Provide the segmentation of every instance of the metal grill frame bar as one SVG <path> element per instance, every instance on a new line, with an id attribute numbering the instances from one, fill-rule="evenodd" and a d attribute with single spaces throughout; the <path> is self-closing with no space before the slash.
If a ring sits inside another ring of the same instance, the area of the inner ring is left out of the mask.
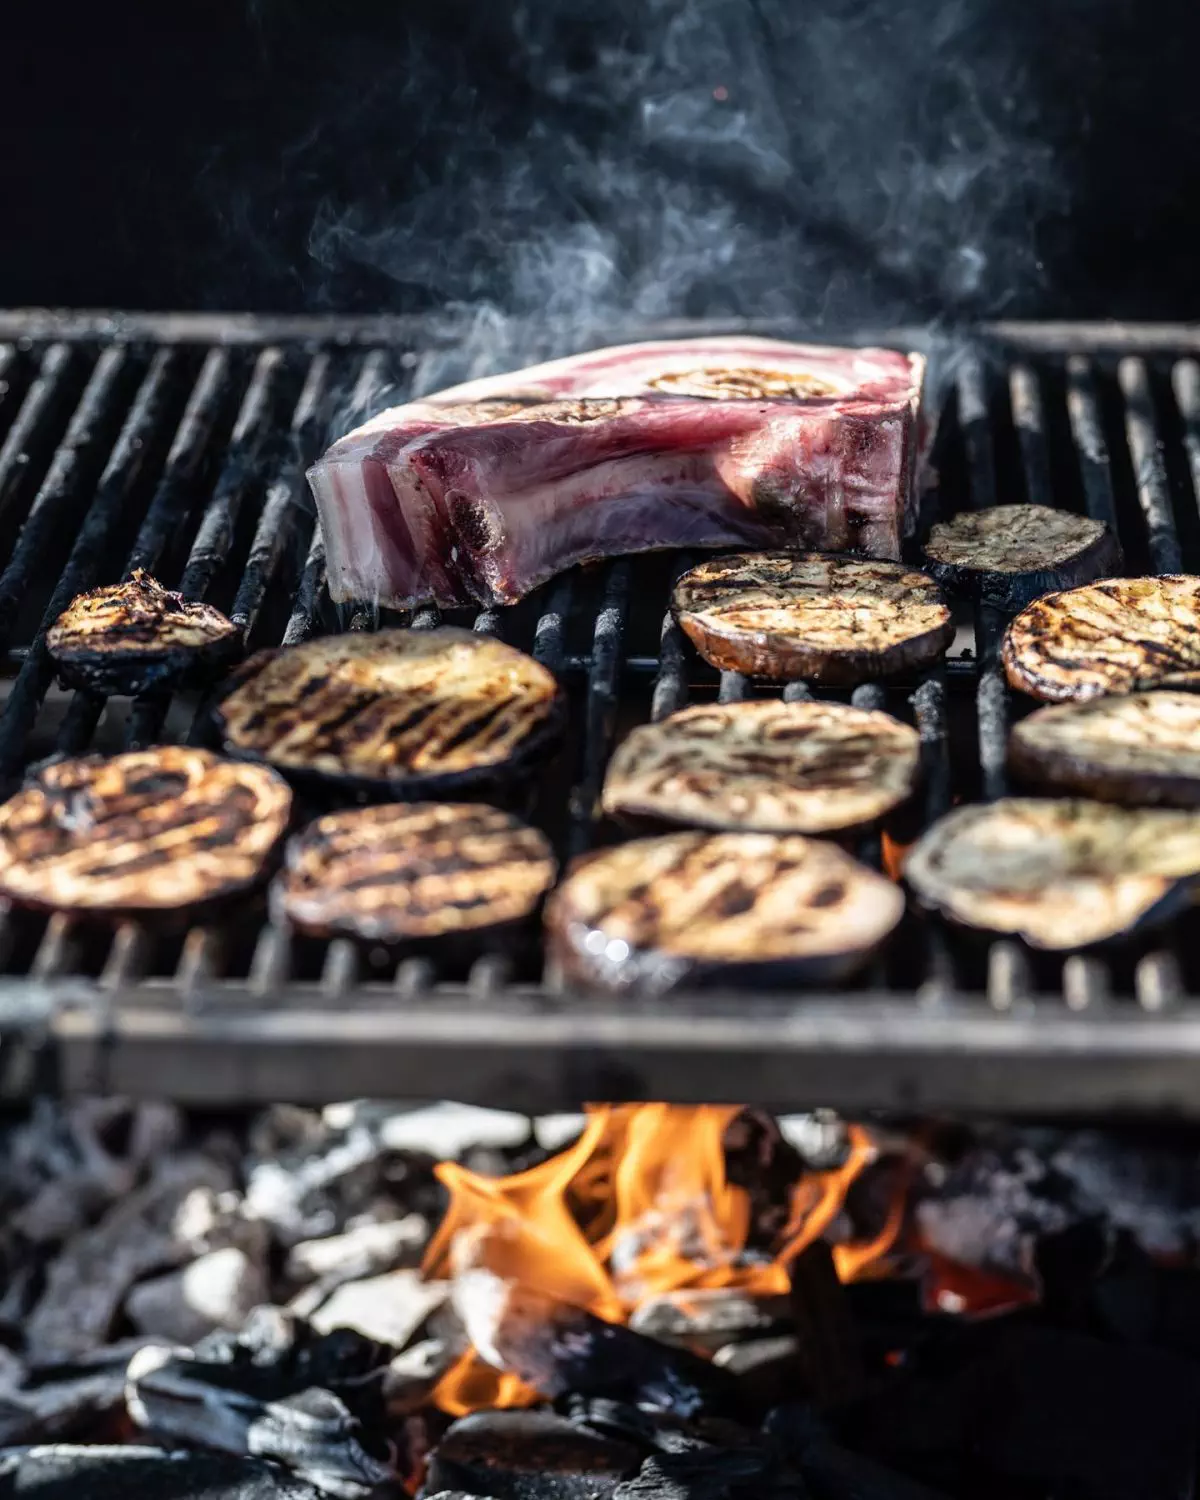
<path id="1" fill-rule="evenodd" d="M 512 984 L 502 957 L 478 960 L 466 985 L 435 984 L 424 960 L 401 962 L 393 985 L 361 981 L 354 945 L 330 942 L 319 984 L 288 979 L 289 935 L 263 928 L 246 981 L 221 979 L 222 931 L 201 926 L 188 933 L 172 980 L 144 978 L 148 935 L 134 924 L 117 929 L 98 981 L 73 978 L 77 935 L 69 918 L 50 918 L 26 976 L 0 978 L 0 1098 L 19 1098 L 37 1088 L 167 1095 L 192 1104 L 249 1104 L 285 1098 L 318 1102 L 359 1094 L 457 1098 L 538 1110 L 575 1107 L 590 1099 L 754 1100 L 783 1109 L 814 1104 L 964 1113 L 1200 1113 L 1200 1005 L 1184 996 L 1176 956 L 1167 948 L 1145 954 L 1136 970 L 1133 1002 L 1110 999 L 1106 967 L 1090 955 L 1072 955 L 1063 966 L 1061 996 L 1033 997 L 1027 955 L 1015 941 L 990 944 L 985 994 L 958 993 L 945 936 L 935 926 L 926 934 L 924 980 L 916 996 L 884 991 L 878 966 L 862 993 L 672 997 L 656 1002 L 593 999 Z M 0 767 L 11 776 L 52 676 L 41 633 L 76 590 L 92 585 L 118 509 L 142 476 L 148 438 L 162 428 L 170 374 L 185 348 L 202 352 L 126 566 L 156 566 L 182 526 L 193 530 L 182 573 L 185 592 L 201 598 L 229 559 L 247 494 L 263 492 L 231 613 L 248 638 L 302 520 L 292 501 L 317 446 L 335 352 L 358 362 L 352 406 L 367 408 L 395 348 L 453 353 L 461 328 L 452 319 L 356 319 L 44 312 L 0 312 L 0 514 L 22 514 L 23 526 L 0 550 L 0 646 L 6 646 L 29 566 L 54 528 L 76 515 L 81 530 L 0 714 Z M 1119 512 L 1093 361 L 1116 359 L 1129 464 L 1152 567 L 1174 572 L 1182 557 L 1146 360 L 1168 353 L 1191 486 L 1200 484 L 1200 327 L 1000 324 L 973 333 L 1002 347 L 1009 361 L 1007 394 L 1026 499 L 1053 504 L 1050 437 L 1036 358 L 1064 360 L 1067 415 L 1086 511 L 1114 525 Z M 687 701 L 686 654 L 681 631 L 666 613 L 657 656 L 630 660 L 622 651 L 630 607 L 631 563 L 609 564 L 585 655 L 567 652 L 573 574 L 551 586 L 537 624 L 533 653 L 560 674 L 583 675 L 584 752 L 570 795 L 567 854 L 586 849 L 614 729 L 623 671 L 653 674 L 651 717 L 660 719 Z M 976 612 L 975 713 L 982 796 L 1002 796 L 1010 701 L 997 658 L 1003 618 L 983 608 Z M 987 372 L 970 354 L 957 362 L 955 389 L 971 505 L 995 503 L 997 475 Z M 924 820 L 949 806 L 948 684 L 962 664 L 926 672 L 910 698 L 925 757 Z M 283 639 L 295 643 L 315 629 L 324 563 L 319 528 L 312 528 Z M 76 753 L 91 740 L 104 700 L 77 692 L 58 731 L 56 749 Z M 169 700 L 150 696 L 133 703 L 124 743 L 147 744 L 161 735 Z M 37 370 L 12 409 L 7 382 L 20 348 L 39 350 Z M 306 366 L 292 410 L 280 412 L 277 387 L 288 355 Z M 861 330 L 848 341 L 922 345 L 927 333 Z M 728 323 L 656 326 L 654 337 L 730 331 Z M 751 687 L 739 673 L 721 673 L 720 701 L 743 699 Z M 130 350 L 150 348 L 147 365 L 126 405 L 116 398 L 135 376 Z M 852 695 L 861 706 L 881 706 L 884 690 L 867 684 Z M 475 629 L 502 632 L 501 612 L 480 611 Z M 77 345 L 100 350 L 84 382 Z M 222 455 L 211 484 L 198 482 L 214 450 Z M 752 330 L 802 338 L 807 330 L 775 326 Z M 647 337 L 646 329 L 614 330 L 605 339 Z M 0 919 L 0 950 L 14 942 L 11 924 Z M 411 619 L 416 629 L 438 622 L 430 608 Z M 784 697 L 807 697 L 806 684 L 791 683 Z M 373 627 L 365 609 L 348 626 Z"/>

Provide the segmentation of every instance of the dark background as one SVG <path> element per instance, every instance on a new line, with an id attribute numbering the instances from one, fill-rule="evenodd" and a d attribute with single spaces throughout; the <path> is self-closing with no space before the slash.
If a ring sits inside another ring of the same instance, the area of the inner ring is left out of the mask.
<path id="1" fill-rule="evenodd" d="M 871 35 L 872 6 L 741 4 L 730 23 L 736 35 L 752 23 L 802 165 L 766 181 L 700 141 L 649 145 L 631 131 L 637 100 L 700 66 L 702 91 L 722 77 L 719 37 L 711 67 L 672 57 L 663 30 L 669 7 L 468 4 L 8 5 L 0 22 L 0 304 L 261 310 L 413 309 L 449 299 L 538 303 L 527 287 L 515 293 L 507 277 L 508 240 L 595 221 L 654 280 L 658 243 L 646 244 L 637 199 L 657 195 L 639 174 L 623 199 L 590 173 L 595 159 L 654 172 L 685 222 L 695 202 L 729 204 L 745 234 L 775 236 L 767 260 L 787 261 L 788 246 L 803 245 L 804 267 L 780 267 L 779 285 L 761 271 L 736 291 L 737 311 L 751 310 L 796 274 L 803 314 L 825 307 L 824 286 L 842 270 L 851 287 L 871 285 L 863 315 L 933 316 L 946 309 L 942 262 L 954 253 L 957 205 L 940 199 L 913 231 L 910 187 L 872 180 L 875 155 L 861 128 L 875 98 L 874 69 L 900 112 L 883 113 L 880 159 L 894 148 L 895 120 L 915 120 L 910 157 L 916 163 L 960 129 L 964 97 L 975 92 L 1002 135 L 1011 123 L 1025 144 L 996 158 L 970 189 L 975 233 L 1003 244 L 979 283 L 949 297 L 953 313 L 1190 318 L 1200 315 L 1200 8 L 1194 4 L 986 0 L 886 7 L 888 35 Z M 808 163 L 803 100 L 811 95 L 820 128 L 847 95 L 847 136 L 854 141 L 843 162 L 838 128 Z M 688 273 L 680 284 L 681 311 L 705 311 L 736 272 Z M 949 85 L 920 71 L 950 17 L 956 69 Z M 819 35 L 825 50 L 793 67 L 771 27 L 786 31 L 798 49 Z M 745 95 L 762 95 L 762 73 L 729 75 Z M 889 247 L 914 234 L 915 252 L 888 267 Z M 643 90 L 633 60 L 640 40 L 653 74 Z M 845 80 L 828 81 L 830 59 L 848 63 Z M 979 228 L 978 213 L 996 204 L 996 225 Z M 694 4 L 696 35 L 705 35 L 705 6 Z M 843 198 L 861 185 L 865 197 L 847 209 Z M 838 312 L 856 306 L 843 287 Z"/>

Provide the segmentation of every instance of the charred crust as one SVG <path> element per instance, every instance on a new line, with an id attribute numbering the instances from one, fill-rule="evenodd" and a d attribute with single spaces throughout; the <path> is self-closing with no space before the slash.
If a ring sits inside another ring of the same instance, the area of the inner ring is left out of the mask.
<path id="1" fill-rule="evenodd" d="M 47 631 L 46 646 L 62 683 L 104 694 L 137 694 L 217 676 L 241 651 L 241 631 L 214 607 L 166 590 L 144 570 L 136 570 L 129 580 L 78 594 Z"/>
<path id="2" fill-rule="evenodd" d="M 518 650 L 470 631 L 444 626 L 432 631 L 392 630 L 369 635 L 320 638 L 280 652 L 264 653 L 248 662 L 221 691 L 211 711 L 214 729 L 231 755 L 272 764 L 294 782 L 330 800 L 418 800 L 463 797 L 508 800 L 556 747 L 565 725 L 565 697 L 551 673 Z"/>

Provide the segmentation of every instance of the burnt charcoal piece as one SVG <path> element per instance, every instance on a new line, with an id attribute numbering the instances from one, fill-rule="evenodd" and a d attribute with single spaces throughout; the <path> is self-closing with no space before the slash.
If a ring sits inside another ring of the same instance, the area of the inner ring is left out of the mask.
<path id="1" fill-rule="evenodd" d="M 846 976 L 862 966 L 896 926 L 904 912 L 904 896 L 893 883 L 859 863 L 836 846 L 798 835 L 680 833 L 623 844 L 580 860 L 549 900 L 545 917 L 552 959 L 564 980 L 600 990 L 663 993 L 685 985 L 820 982 Z"/>
<path id="2" fill-rule="evenodd" d="M 346 936 L 364 941 L 396 943 L 511 933 L 536 910 L 557 872 L 552 848 L 544 835 L 501 810 L 474 804 L 418 803 L 360 808 L 321 817 L 288 844 L 284 871 L 271 889 L 272 909 L 300 930 L 322 936 Z"/>
<path id="3" fill-rule="evenodd" d="M 916 731 L 885 713 L 836 703 L 766 701 L 695 705 L 654 724 L 636 727 L 618 748 L 610 763 L 602 795 L 603 810 L 627 823 L 701 827 L 706 829 L 812 834 L 857 829 L 873 823 L 911 796 L 919 771 L 919 740 Z"/>
<path id="4" fill-rule="evenodd" d="M 1117 571 L 1122 563 L 1118 541 L 1102 522 L 1073 513 L 1032 504 L 1013 504 L 960 513 L 948 522 L 934 525 L 925 548 L 926 567 L 945 588 L 1003 610 L 1018 610 L 1048 591 L 1071 589 Z"/>
<path id="5" fill-rule="evenodd" d="M 367 600 L 398 607 L 512 602 L 572 563 L 669 547 L 794 545 L 896 558 L 915 521 L 922 358 L 878 349 L 843 350 L 738 336 L 607 348 L 457 387 L 378 415 L 334 444 L 309 473 L 327 546 L 330 595 L 337 601 Z"/>
<path id="6" fill-rule="evenodd" d="M 1056 951 L 1079 948 L 1128 935 L 1136 928 L 1160 924 L 1189 903 L 1200 869 L 1200 813 L 1161 809 L 1123 809 L 1095 801 L 1006 798 L 990 804 L 958 807 L 939 820 L 910 850 L 903 875 L 919 902 L 963 926 L 1021 936 L 1032 947 Z"/>
<path id="7" fill-rule="evenodd" d="M 50 763 L 0 809 L 0 893 L 21 904 L 40 908 L 110 914 L 143 913 L 196 907 L 241 893 L 263 878 L 287 828 L 292 797 L 285 781 L 266 768 L 224 761 L 206 751 L 179 746 L 162 746 L 111 757 L 91 756 Z"/>
<path id="8" fill-rule="evenodd" d="M 768 1417 L 763 1429 L 803 1476 L 812 1500 L 946 1500 L 943 1496 L 920 1483 L 883 1467 L 870 1458 L 841 1446 L 833 1439 L 824 1423 L 811 1407 L 791 1404 L 775 1409 Z"/>
<path id="9" fill-rule="evenodd" d="M 933 1469 L 967 1495 L 978 1480 L 1030 1486 L 1033 1494 L 1067 1494 L 1082 1500 L 1184 1500 L 1194 1493 L 1200 1432 L 1200 1372 L 1192 1362 L 1151 1349 L 1114 1345 L 1065 1331 L 1012 1326 L 998 1330 L 988 1351 L 939 1375 L 915 1377 L 882 1389 L 854 1416 L 855 1439 L 884 1461 L 924 1472 Z"/>
<path id="10" fill-rule="evenodd" d="M 332 1494 L 358 1500 L 379 1484 L 396 1478 L 395 1454 L 388 1439 L 383 1389 L 388 1364 L 395 1351 L 348 1329 L 317 1336 L 307 1324 L 271 1307 L 256 1309 L 240 1335 L 213 1334 L 191 1350 L 149 1346 L 131 1359 L 127 1380 L 128 1413 L 140 1427 L 173 1439 L 223 1451 L 277 1459 Z"/>
<path id="11" fill-rule="evenodd" d="M 75 598 L 47 632 L 46 645 L 64 683 L 103 694 L 137 694 L 193 682 L 224 669 L 238 653 L 242 636 L 235 625 L 211 605 L 185 600 L 181 594 L 167 590 L 140 568 L 125 582 L 92 590 Z"/>
<path id="12" fill-rule="evenodd" d="M 791 1267 L 791 1301 L 797 1333 L 799 1361 L 810 1394 L 819 1405 L 826 1406 L 854 1398 L 862 1388 L 864 1377 L 860 1348 L 846 1293 L 837 1275 L 831 1249 L 825 1241 L 817 1239 L 798 1256 Z"/>
<path id="13" fill-rule="evenodd" d="M 932 578 L 904 564 L 816 554 L 745 553 L 706 561 L 682 576 L 672 595 L 671 610 L 702 656 L 717 668 L 773 679 L 806 679 L 826 685 L 850 685 L 911 669 L 939 658 L 953 639 L 955 628 L 949 608 Z"/>
<path id="14" fill-rule="evenodd" d="M 322 1500 L 322 1491 L 270 1463 L 252 1459 L 234 1459 L 224 1455 L 128 1446 L 77 1446 L 57 1445 L 0 1452 L 0 1500 L 155 1500 L 301 1500 Z"/>
<path id="15" fill-rule="evenodd" d="M 1129 805 L 1193 808 L 1200 806 L 1200 695 L 1166 690 L 1045 706 L 1015 725 L 1009 738 L 1008 765 L 1016 777 L 1036 787 Z"/>
<path id="16" fill-rule="evenodd" d="M 454 1303 L 475 1348 L 496 1368 L 512 1371 L 550 1400 L 567 1395 L 600 1396 L 690 1417 L 709 1411 L 737 1414 L 737 1386 L 732 1377 L 697 1356 L 646 1337 L 529 1288 L 513 1285 L 484 1270 L 470 1270 L 456 1277 Z"/>
<path id="17" fill-rule="evenodd" d="M 530 657 L 488 636 L 460 628 L 393 630 L 319 638 L 294 647 L 257 653 L 241 666 L 221 692 L 213 713 L 225 745 L 233 755 L 264 761 L 305 784 L 371 798 L 408 800 L 488 794 L 527 778 L 559 738 L 564 718 L 563 696 L 553 675 Z"/>
<path id="18" fill-rule="evenodd" d="M 1007 627 L 1001 653 L 1010 686 L 1045 701 L 1081 701 L 1101 696 L 1162 688 L 1200 688 L 1200 578 L 1189 574 L 1112 579 L 1045 596 L 1026 607 Z"/>
<path id="19" fill-rule="evenodd" d="M 778 1454 L 762 1443 L 749 1443 L 732 1447 L 722 1447 L 682 1437 L 664 1440 L 659 1451 L 647 1456 L 637 1476 L 617 1487 L 613 1500 L 810 1500 L 809 1489 L 800 1475 L 779 1460 Z"/>
<path id="20" fill-rule="evenodd" d="M 487 1411 L 466 1416 L 449 1428 L 430 1457 L 426 1487 L 430 1491 L 449 1489 L 502 1500 L 536 1500 L 543 1496 L 556 1500 L 599 1500 L 613 1495 L 621 1481 L 636 1473 L 643 1454 L 625 1441 L 591 1431 L 546 1411 Z"/>

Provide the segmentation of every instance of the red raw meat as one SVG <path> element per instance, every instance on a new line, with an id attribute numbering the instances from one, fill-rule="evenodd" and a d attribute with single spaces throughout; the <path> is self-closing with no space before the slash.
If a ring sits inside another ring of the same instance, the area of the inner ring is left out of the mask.
<path id="1" fill-rule="evenodd" d="M 324 533 L 330 593 L 335 601 L 365 600 L 396 607 L 513 602 L 562 569 L 582 561 L 655 549 L 782 546 L 895 558 L 913 520 L 918 407 L 924 359 L 881 349 L 841 349 L 731 336 L 610 348 L 471 383 L 383 412 L 333 445 L 309 473 Z"/>

